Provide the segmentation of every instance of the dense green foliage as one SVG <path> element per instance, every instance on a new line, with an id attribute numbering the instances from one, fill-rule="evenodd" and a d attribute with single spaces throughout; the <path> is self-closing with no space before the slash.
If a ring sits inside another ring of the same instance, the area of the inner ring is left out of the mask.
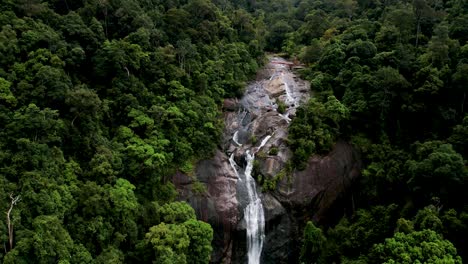
<path id="1" fill-rule="evenodd" d="M 340 123 L 348 117 L 349 113 L 348 109 L 341 103 L 332 95 L 327 97 L 325 102 L 319 102 L 316 98 L 312 98 L 306 105 L 298 109 L 296 116 L 289 130 L 290 145 L 294 152 L 295 163 L 299 168 L 303 168 L 305 162 L 313 153 L 325 153 L 331 149 L 332 145 L 336 142 L 340 127 Z"/>
<path id="2" fill-rule="evenodd" d="M 452 263 L 462 263 L 461 258 L 456 255 L 456 250 L 450 242 L 441 238 L 437 233 L 431 230 L 426 230 L 422 231 L 414 231 L 408 234 L 400 233 L 396 233 L 393 238 L 386 239 L 384 243 L 375 246 L 371 254 L 376 255 L 376 259 L 372 259 L 373 263 L 383 263 L 387 264 L 396 263 Z"/>
<path id="3" fill-rule="evenodd" d="M 273 13 L 264 18 L 267 23 L 271 23 L 267 46 L 271 50 L 284 52 L 307 64 L 301 75 L 312 83 L 313 99 L 299 110 L 290 127 L 289 141 L 294 154 L 294 165 L 301 170 L 311 154 L 326 154 L 337 140 L 349 140 L 360 150 L 363 161 L 362 177 L 354 185 L 346 215 L 337 223 L 323 223 L 323 235 L 308 224 L 305 228 L 301 262 L 311 263 L 462 263 L 458 255 L 468 260 L 468 232 L 467 204 L 468 172 L 466 164 L 468 157 L 466 94 L 468 90 L 468 34 L 467 29 L 468 5 L 463 0 L 408 0 L 379 1 L 354 0 L 320 1 L 299 0 L 294 1 L 272 1 L 271 6 L 265 6 L 266 1 L 258 1 L 254 6 Z M 406 232 L 397 230 L 406 226 Z"/>
<path id="4" fill-rule="evenodd" d="M 211 155 L 218 143 L 222 129 L 220 110 L 223 97 L 242 95 L 244 84 L 256 71 L 262 60 L 264 22 L 243 10 L 234 9 L 224 10 L 209 0 L 153 1 L 129 0 L 80 1 L 38 0 L 3 0 L 0 6 L 0 212 L 10 214 L 0 222 L 0 244 L 5 246 L 0 252 L 0 262 L 11 263 L 152 263 L 207 263 L 210 259 L 213 231 L 209 225 L 196 220 L 193 210 L 189 205 L 173 202 L 178 193 L 167 178 L 179 167 L 190 170 L 196 160 Z"/>
<path id="5" fill-rule="evenodd" d="M 323 262 L 323 256 L 322 252 L 323 252 L 326 239 L 323 234 L 321 229 L 317 227 L 310 221 L 309 221 L 304 229 L 304 238 L 303 245 L 301 249 L 301 257 L 300 255 L 301 262 L 308 262 L 308 260 L 313 260 L 316 262 Z"/>
<path id="6" fill-rule="evenodd" d="M 265 184 L 270 189 L 294 167 L 301 169 L 312 154 L 326 154 L 337 140 L 348 140 L 360 149 L 363 161 L 362 177 L 355 183 L 347 212 L 342 218 L 318 228 L 310 221 L 305 226 L 300 261 L 306 263 L 459 263 L 468 257 L 468 175 L 466 163 L 468 156 L 468 117 L 465 104 L 468 86 L 468 6 L 465 0 L 397 0 L 379 1 L 357 0 L 231 0 L 79 0 L 2 0 L 0 4 L 0 202 L 0 211 L 7 215 L 0 223 L 0 261 L 7 263 L 203 263 L 209 262 L 213 232 L 209 225 L 196 219 L 194 210 L 184 203 L 175 202 L 177 191 L 167 178 L 178 169 L 190 174 L 196 161 L 211 155 L 219 142 L 223 126 L 220 113 L 222 98 L 242 95 L 246 80 L 254 74 L 262 61 L 264 49 L 276 52 L 282 51 L 306 64 L 301 74 L 312 83 L 313 99 L 299 109 L 290 127 L 289 141 L 295 159 L 274 180 Z M 193 193 L 204 193 L 204 186 L 195 180 Z"/>

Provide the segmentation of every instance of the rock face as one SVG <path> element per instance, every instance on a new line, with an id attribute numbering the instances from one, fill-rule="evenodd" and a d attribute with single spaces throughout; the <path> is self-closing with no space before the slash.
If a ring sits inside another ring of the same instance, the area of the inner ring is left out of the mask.
<path id="1" fill-rule="evenodd" d="M 350 145 L 344 142 L 338 142 L 330 153 L 324 157 L 315 156 L 310 158 L 306 169 L 302 171 L 296 171 L 289 177 L 284 177 L 279 183 L 277 189 L 270 193 L 284 209 L 268 208 L 265 214 L 270 215 L 266 230 L 267 238 L 264 251 L 264 263 L 297 263 L 300 245 L 297 239 L 302 237 L 302 229 L 307 220 L 313 220 L 323 222 L 337 201 L 347 193 L 353 182 L 360 175 L 361 163 L 359 153 Z M 279 213 L 281 210 L 284 214 Z"/>
<path id="2" fill-rule="evenodd" d="M 225 99 L 223 102 L 223 110 L 226 111 L 237 111 L 239 107 L 238 102 L 236 99 Z"/>
<path id="3" fill-rule="evenodd" d="M 268 92 L 270 96 L 274 98 L 278 97 L 283 94 L 285 94 L 284 84 L 279 78 L 275 78 L 277 79 L 272 80 L 268 86 L 266 87 L 266 91 Z"/>
<path id="4" fill-rule="evenodd" d="M 284 179 L 278 184 L 278 188 L 274 193 L 275 197 L 281 202 L 292 208 L 311 207 L 315 209 L 314 212 L 310 212 L 308 216 L 313 216 L 315 221 L 321 221 L 326 215 L 327 209 L 331 208 L 335 201 L 350 188 L 352 183 L 360 174 L 361 164 L 359 155 L 352 146 L 344 142 L 338 142 L 327 156 L 323 157 L 315 156 L 310 158 L 307 166 L 305 170 L 294 172 L 292 179 Z"/>
<path id="5" fill-rule="evenodd" d="M 338 142 L 327 156 L 315 156 L 310 158 L 305 170 L 288 172 L 285 168 L 293 155 L 287 145 L 288 128 L 290 119 L 294 114 L 297 106 L 304 102 L 308 97 L 308 84 L 286 69 L 271 64 L 261 74 L 262 78 L 248 87 L 245 95 L 240 101 L 232 99 L 223 102 L 225 128 L 221 146 L 212 159 L 199 162 L 194 176 L 190 177 L 178 172 L 173 178 L 173 182 L 179 191 L 181 200 L 187 201 L 195 208 L 198 218 L 211 224 L 214 230 L 212 263 L 246 263 L 246 225 L 244 217 L 244 209 L 247 204 L 245 184 L 239 178 L 240 173 L 245 166 L 245 154 L 248 149 L 255 153 L 255 168 L 252 176 L 257 178 L 257 191 L 262 201 L 265 223 L 265 235 L 261 263 L 297 263 L 303 226 L 307 220 L 324 221 L 336 203 L 345 196 L 353 181 L 359 176 L 361 164 L 359 155 L 352 146 L 344 142 Z M 281 101 L 288 106 L 286 114 L 282 115 L 277 112 L 276 100 Z M 261 185 L 266 182 L 278 182 L 273 190 L 261 192 Z M 200 183 L 206 186 L 206 190 L 200 187 Z M 231 154 L 234 160 L 229 160 Z"/>
<path id="6" fill-rule="evenodd" d="M 196 189 L 195 177 L 190 177 L 182 173 L 178 173 L 172 178 L 174 183 L 179 192 L 179 199 L 187 201 L 195 210 L 198 218 L 206 222 L 210 223 L 214 230 L 213 248 L 215 249 L 212 256 L 212 262 L 217 263 L 231 263 L 233 236 L 237 228 L 239 220 L 237 194 L 236 190 L 237 176 L 229 165 L 228 157 L 220 151 L 217 151 L 213 159 L 201 161 L 197 166 L 196 173 L 196 179 L 206 187 L 206 192 L 201 192 Z"/>

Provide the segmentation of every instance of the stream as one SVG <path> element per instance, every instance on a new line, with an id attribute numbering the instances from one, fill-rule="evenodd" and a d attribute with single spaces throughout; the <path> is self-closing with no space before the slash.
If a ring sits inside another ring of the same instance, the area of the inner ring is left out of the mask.
<path id="1" fill-rule="evenodd" d="M 269 62 L 263 71 L 261 78 L 247 86 L 245 93 L 239 103 L 239 108 L 237 112 L 228 114 L 225 118 L 225 136 L 228 143 L 225 151 L 229 158 L 229 164 L 237 177 L 238 198 L 240 202 L 240 208 L 242 217 L 241 222 L 246 231 L 246 240 L 247 260 L 248 264 L 257 264 L 261 263 L 263 249 L 265 242 L 265 213 L 261 189 L 254 178 L 255 156 L 261 152 L 263 156 L 268 155 L 270 148 L 287 148 L 283 142 L 287 136 L 287 128 L 295 113 L 297 107 L 308 98 L 308 87 L 298 83 L 298 79 L 290 69 L 287 61 L 279 57 L 270 57 Z M 286 106 L 284 113 L 278 113 L 278 101 Z M 286 159 L 290 157 L 282 157 Z"/>

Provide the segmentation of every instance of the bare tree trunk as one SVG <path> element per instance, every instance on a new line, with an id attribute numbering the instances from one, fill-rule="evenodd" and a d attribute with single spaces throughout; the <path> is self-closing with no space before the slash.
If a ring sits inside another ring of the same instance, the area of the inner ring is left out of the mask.
<path id="1" fill-rule="evenodd" d="M 11 221 L 11 212 L 13 208 L 20 200 L 20 195 L 14 197 L 12 193 L 10 194 L 11 202 L 10 207 L 8 211 L 7 212 L 7 222 L 9 241 L 9 246 L 10 246 L 9 250 L 12 250 L 13 248 L 13 225 Z"/>

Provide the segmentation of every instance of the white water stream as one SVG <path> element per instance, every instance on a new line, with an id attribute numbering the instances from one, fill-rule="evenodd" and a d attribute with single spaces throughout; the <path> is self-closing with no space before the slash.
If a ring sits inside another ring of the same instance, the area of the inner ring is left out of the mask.
<path id="1" fill-rule="evenodd" d="M 270 134 L 263 139 L 258 147 L 252 147 L 252 149 L 246 150 L 245 154 L 246 166 L 243 172 L 243 176 L 245 176 L 245 181 L 243 181 L 239 174 L 239 168 L 234 159 L 234 153 L 230 156 L 229 161 L 238 179 L 245 185 L 248 196 L 248 203 L 244 210 L 244 218 L 246 223 L 247 239 L 247 250 L 248 264 L 259 264 L 264 242 L 265 232 L 265 220 L 262 202 L 257 192 L 256 182 L 252 176 L 253 165 L 255 160 L 255 155 L 267 142 L 271 138 Z M 233 140 L 239 145 L 236 140 Z"/>
<path id="2" fill-rule="evenodd" d="M 247 182 L 246 184 L 248 193 L 249 203 L 244 211 L 244 216 L 246 221 L 247 237 L 248 252 L 247 252 L 249 264 L 256 264 L 260 263 L 260 259 L 263 246 L 265 223 L 263 206 L 256 189 L 256 185 L 255 181 L 251 175 L 255 158 L 255 154 L 264 146 L 271 137 L 271 135 L 267 135 L 262 141 L 259 147 L 252 153 L 248 149 L 246 152 L 246 157 L 247 165 L 244 171 Z"/>
<path id="3" fill-rule="evenodd" d="M 235 161 L 234 158 L 234 153 L 232 153 L 229 159 L 230 165 L 235 173 L 235 176 L 236 174 L 238 180 L 242 180 L 239 176 L 238 172 L 237 169 L 238 171 L 238 166 Z"/>
<path id="4" fill-rule="evenodd" d="M 233 136 L 233 140 L 235 144 L 236 143 L 238 146 L 242 146 L 243 145 L 238 142 L 239 139 L 238 138 L 238 132 L 240 131 L 236 131 Z"/>
<path id="5" fill-rule="evenodd" d="M 250 154 L 250 151 L 247 151 L 246 154 L 247 165 L 245 170 L 246 184 L 248 194 L 249 202 L 247 206 L 244 210 L 244 215 L 246 223 L 247 235 L 247 245 L 248 253 L 247 251 L 248 261 L 249 264 L 256 264 L 260 263 L 260 259 L 263 246 L 264 236 L 264 226 L 265 228 L 264 213 L 263 206 L 261 200 L 258 195 L 256 189 L 256 185 L 255 181 L 251 175 L 253 167 L 253 163 L 255 159 L 255 154 Z"/>
<path id="6" fill-rule="evenodd" d="M 286 103 L 289 106 L 293 101 L 294 103 L 294 99 L 291 95 L 290 89 L 288 83 L 284 81 L 283 81 L 285 86 L 286 96 L 287 96 Z"/>
<path id="7" fill-rule="evenodd" d="M 279 78 L 284 84 L 285 93 L 286 97 L 282 99 L 287 106 L 287 111 L 283 114 L 278 113 L 288 124 L 291 120 L 288 114 L 296 109 L 302 96 L 297 90 L 298 88 L 291 72 L 284 66 L 280 64 L 271 64 L 272 68 L 271 76 L 267 82 L 262 81 L 252 84 L 248 89 L 241 101 L 242 108 L 237 114 L 236 121 L 232 120 L 233 128 L 232 140 L 233 144 L 229 160 L 230 165 L 239 179 L 238 184 L 242 189 L 246 191 L 246 205 L 244 209 L 244 218 L 246 226 L 247 240 L 247 254 L 248 264 L 260 264 L 265 237 L 265 216 L 261 198 L 257 190 L 256 182 L 252 175 L 255 158 L 255 154 L 261 150 L 267 143 L 270 138 L 275 137 L 275 130 L 273 127 L 273 133 L 264 137 L 258 146 L 248 143 L 246 139 L 247 132 L 252 133 L 252 127 L 259 117 L 271 110 L 276 98 L 270 98 L 265 89 L 272 79 Z M 239 166 L 235 160 L 236 153 L 243 155 L 245 160 L 245 169 L 243 165 Z M 281 58 L 275 58 L 277 61 Z"/>

